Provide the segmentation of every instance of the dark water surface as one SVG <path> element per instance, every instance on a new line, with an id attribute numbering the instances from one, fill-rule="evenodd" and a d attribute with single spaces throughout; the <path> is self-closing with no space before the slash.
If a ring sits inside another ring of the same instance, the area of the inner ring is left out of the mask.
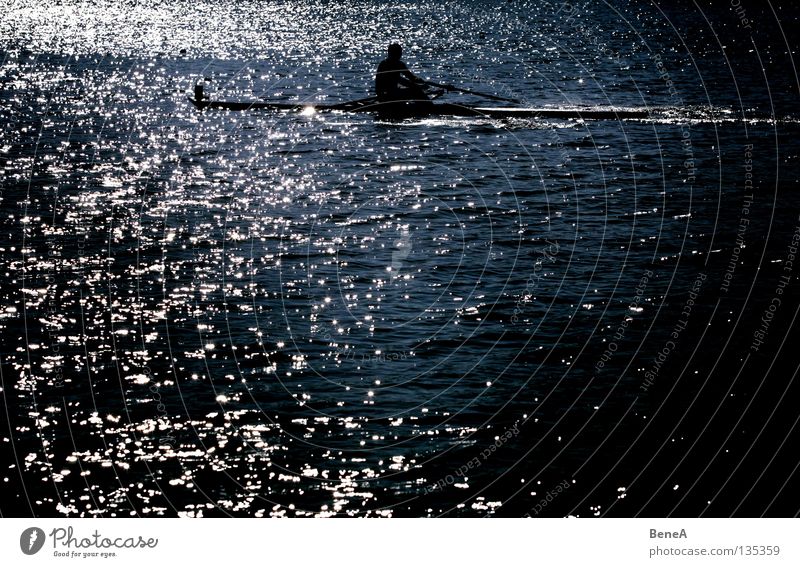
<path id="1" fill-rule="evenodd" d="M 791 259 L 800 223 L 796 12 L 780 4 L 702 7 L 691 3 L 409 2 L 392 6 L 379 2 L 98 2 L 8 1 L 0 12 L 0 162 L 3 166 L 0 226 L 0 369 L 2 373 L 2 515 L 478 516 L 796 515 L 799 505 L 786 496 L 797 488 L 797 267 Z M 607 105 L 659 109 L 658 119 L 617 121 L 430 119 L 385 123 L 365 114 L 196 111 L 185 98 L 199 79 L 215 98 L 337 102 L 366 96 L 387 42 L 401 40 L 410 66 L 425 77 L 521 99 L 529 106 Z"/>

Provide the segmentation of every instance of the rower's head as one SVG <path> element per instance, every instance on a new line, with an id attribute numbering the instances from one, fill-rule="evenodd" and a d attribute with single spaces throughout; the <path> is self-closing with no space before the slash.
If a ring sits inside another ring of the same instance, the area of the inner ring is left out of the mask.
<path id="1" fill-rule="evenodd" d="M 388 46 L 388 54 L 390 59 L 400 59 L 402 55 L 402 47 L 397 43 L 393 43 Z"/>

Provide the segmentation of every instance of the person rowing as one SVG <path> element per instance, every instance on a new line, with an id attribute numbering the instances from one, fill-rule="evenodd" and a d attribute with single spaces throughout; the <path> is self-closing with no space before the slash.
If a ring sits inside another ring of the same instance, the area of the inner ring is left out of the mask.
<path id="1" fill-rule="evenodd" d="M 432 104 L 431 100 L 423 87 L 432 84 L 418 77 L 412 73 L 401 59 L 402 55 L 402 48 L 398 43 L 393 43 L 388 46 L 388 57 L 379 63 L 375 79 L 375 89 L 379 102 L 413 101 L 425 104 Z M 450 85 L 437 85 L 449 90 L 454 88 Z"/>

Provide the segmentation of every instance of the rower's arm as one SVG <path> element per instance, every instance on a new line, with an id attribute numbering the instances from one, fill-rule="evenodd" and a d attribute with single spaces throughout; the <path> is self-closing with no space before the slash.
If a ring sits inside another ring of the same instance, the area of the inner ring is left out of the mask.
<path id="1" fill-rule="evenodd" d="M 401 79 L 407 86 L 414 85 L 423 85 L 428 82 L 418 77 L 413 73 L 403 63 L 403 69 L 400 71 Z"/>
<path id="2" fill-rule="evenodd" d="M 456 90 L 454 86 L 449 84 L 441 84 L 423 79 L 415 75 L 409 70 L 403 73 L 408 78 L 404 81 L 406 85 L 413 84 L 424 86 L 429 86 L 446 89 L 448 91 Z"/>

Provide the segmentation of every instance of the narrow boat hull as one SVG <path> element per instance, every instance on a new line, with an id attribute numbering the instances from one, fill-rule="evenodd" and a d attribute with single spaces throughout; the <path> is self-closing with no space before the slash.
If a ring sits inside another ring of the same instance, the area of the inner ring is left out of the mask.
<path id="1" fill-rule="evenodd" d="M 303 104 L 249 101 L 235 101 L 197 100 L 189 98 L 192 104 L 199 109 L 220 109 L 236 111 L 257 110 L 296 111 L 323 111 L 338 110 L 348 112 L 365 112 L 376 113 L 379 117 L 397 119 L 418 117 L 445 116 L 499 118 L 581 119 L 596 120 L 639 119 L 649 118 L 650 114 L 648 110 L 619 108 L 528 108 L 506 107 L 477 107 L 446 103 L 404 102 L 381 103 L 357 101 L 353 103 L 331 104 Z"/>

